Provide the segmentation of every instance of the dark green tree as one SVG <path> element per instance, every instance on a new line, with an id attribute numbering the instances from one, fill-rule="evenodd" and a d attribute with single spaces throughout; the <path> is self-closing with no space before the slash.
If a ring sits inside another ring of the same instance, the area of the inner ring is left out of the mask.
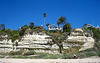
<path id="1" fill-rule="evenodd" d="M 11 38 L 13 45 L 13 49 L 14 51 L 14 47 L 15 43 L 14 45 L 15 40 L 20 38 L 20 36 L 18 30 L 13 30 L 11 31 L 12 33 Z"/>
<path id="2" fill-rule="evenodd" d="M 59 45 L 59 52 L 62 53 L 63 47 L 62 40 L 59 40 L 58 47 Z"/>
<path id="3" fill-rule="evenodd" d="M 87 27 L 88 24 L 84 24 L 83 28 L 84 27 Z"/>
<path id="4" fill-rule="evenodd" d="M 24 29 L 26 30 L 30 27 L 28 25 L 24 25 Z"/>
<path id="5" fill-rule="evenodd" d="M 66 32 L 71 32 L 72 27 L 70 23 L 66 23 L 63 27 L 63 31 Z"/>
<path id="6" fill-rule="evenodd" d="M 98 41 L 100 40 L 100 30 L 97 29 L 93 27 L 89 27 L 86 29 L 88 29 L 93 32 L 93 36 L 97 42 Z"/>
<path id="7" fill-rule="evenodd" d="M 5 29 L 5 25 L 3 24 L 0 25 L 0 30 L 4 31 Z"/>
<path id="8" fill-rule="evenodd" d="M 25 30 L 23 26 L 20 28 L 19 29 L 19 35 L 22 36 L 24 35 Z"/>
<path id="9" fill-rule="evenodd" d="M 63 33 L 63 24 L 66 23 L 66 18 L 62 16 L 58 18 L 59 23 L 60 22 L 62 30 L 61 30 Z"/>
<path id="10" fill-rule="evenodd" d="M 59 28 L 60 22 L 61 21 L 57 21 L 58 28 Z"/>
<path id="11" fill-rule="evenodd" d="M 34 25 L 34 24 L 35 23 L 31 22 L 29 27 L 31 28 L 29 29 L 33 29 Z"/>
<path id="12" fill-rule="evenodd" d="M 49 25 L 51 24 L 47 23 L 46 25 L 48 28 L 48 33 L 49 31 Z"/>

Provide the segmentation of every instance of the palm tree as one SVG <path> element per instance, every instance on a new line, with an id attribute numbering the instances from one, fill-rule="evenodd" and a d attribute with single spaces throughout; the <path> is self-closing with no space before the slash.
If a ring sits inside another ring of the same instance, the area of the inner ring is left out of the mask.
<path id="1" fill-rule="evenodd" d="M 57 21 L 58 29 L 58 33 L 59 31 L 59 29 L 60 21 Z"/>
<path id="2" fill-rule="evenodd" d="M 58 28 L 59 28 L 60 22 L 61 21 L 57 21 Z"/>
<path id="3" fill-rule="evenodd" d="M 44 18 L 44 29 L 45 27 L 45 18 L 47 14 L 45 13 L 43 14 Z"/>
<path id="4" fill-rule="evenodd" d="M 58 18 L 58 22 L 59 20 L 61 24 L 61 30 L 63 33 L 63 25 L 62 27 L 63 23 L 66 23 L 66 18 L 62 16 Z"/>
<path id="5" fill-rule="evenodd" d="M 84 24 L 83 28 L 84 27 L 87 27 L 88 25 L 89 24 Z"/>
<path id="6" fill-rule="evenodd" d="M 48 28 L 48 33 L 49 31 L 49 25 L 51 24 L 47 23 L 46 25 Z"/>

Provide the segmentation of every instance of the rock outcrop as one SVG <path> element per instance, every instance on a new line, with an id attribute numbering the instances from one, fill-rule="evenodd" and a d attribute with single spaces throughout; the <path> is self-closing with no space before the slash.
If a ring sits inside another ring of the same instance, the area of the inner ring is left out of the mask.
<path id="1" fill-rule="evenodd" d="M 51 46 L 49 46 L 51 45 L 47 43 L 52 42 L 52 39 L 48 38 L 51 36 L 49 36 L 44 33 L 38 32 L 40 33 L 33 32 L 32 34 L 28 34 L 24 35 L 22 39 L 20 39 L 22 40 L 18 42 L 18 46 L 16 47 L 17 51 L 18 49 L 22 50 L 20 49 L 24 50 L 22 49 L 27 50 L 35 50 L 37 52 L 49 53 L 52 54 L 56 53 L 57 55 L 58 51 L 57 50 L 59 47 L 55 44 Z M 54 50 L 54 51 L 53 52 L 53 50 Z"/>
<path id="2" fill-rule="evenodd" d="M 10 37 L 7 35 L 1 35 L 0 38 L 0 52 L 7 52 L 11 51 L 13 47 L 12 48 L 12 43 L 11 39 L 7 39 Z"/>
<path id="3" fill-rule="evenodd" d="M 20 41 L 19 40 L 15 40 L 14 44 L 12 43 L 11 39 L 7 39 L 10 37 L 7 35 L 1 35 L 0 38 L 0 51 L 6 51 L 6 52 L 10 51 L 14 49 L 15 50 L 35 50 L 36 52 L 40 52 L 52 54 L 59 54 L 59 47 L 58 45 L 53 43 L 52 45 L 49 43 L 52 43 L 52 39 L 50 37 L 52 36 L 49 36 L 42 32 L 28 32 L 31 30 L 27 31 L 26 31 L 24 35 L 24 37 L 23 35 Z M 64 51 L 65 49 L 69 49 L 71 47 L 80 47 L 79 51 L 81 51 L 85 50 L 89 48 L 92 48 L 94 44 L 94 40 L 91 35 L 91 34 L 88 33 L 83 31 L 82 29 L 78 28 L 79 29 L 75 29 L 72 33 L 71 31 L 71 35 L 69 36 L 68 37 L 65 41 L 64 39 L 63 46 Z M 14 45 L 14 47 L 12 46 Z M 16 45 L 17 44 L 19 45 Z"/>
<path id="4" fill-rule="evenodd" d="M 65 42 L 63 43 L 67 45 L 63 47 L 67 48 L 70 47 L 74 46 L 78 47 L 76 46 L 82 47 L 78 50 L 80 51 L 87 50 L 85 49 L 92 48 L 94 44 L 94 40 L 90 34 L 86 32 L 85 32 L 81 29 L 77 28 L 79 29 L 75 29 L 72 33 L 71 31 L 71 35 L 69 36 L 68 37 L 65 41 Z"/>

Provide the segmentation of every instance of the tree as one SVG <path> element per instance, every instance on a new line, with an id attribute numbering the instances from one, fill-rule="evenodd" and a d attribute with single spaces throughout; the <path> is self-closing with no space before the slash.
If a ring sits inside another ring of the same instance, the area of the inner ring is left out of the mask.
<path id="1" fill-rule="evenodd" d="M 19 42 L 15 41 L 15 51 L 17 49 L 18 43 Z"/>
<path id="2" fill-rule="evenodd" d="M 35 23 L 31 22 L 29 27 L 31 28 L 29 29 L 33 29 L 34 25 L 34 24 Z"/>
<path id="3" fill-rule="evenodd" d="M 70 23 L 66 23 L 63 27 L 63 31 L 65 32 L 69 32 L 70 33 L 72 28 L 70 27 L 72 27 Z"/>
<path id="4" fill-rule="evenodd" d="M 59 28 L 60 22 L 61 21 L 57 21 L 58 28 Z"/>
<path id="5" fill-rule="evenodd" d="M 93 32 L 93 37 L 96 41 L 100 40 L 100 30 L 97 29 L 93 27 L 89 27 L 86 29 L 88 29 Z"/>
<path id="6" fill-rule="evenodd" d="M 88 25 L 89 24 L 84 24 L 83 28 L 84 27 L 87 27 Z"/>
<path id="7" fill-rule="evenodd" d="M 51 24 L 47 23 L 46 25 L 48 28 L 48 33 L 49 31 L 49 25 Z"/>
<path id="8" fill-rule="evenodd" d="M 58 18 L 59 23 L 60 21 L 61 26 L 61 30 L 63 33 L 63 23 L 66 23 L 66 18 L 62 16 Z"/>
<path id="9" fill-rule="evenodd" d="M 14 47 L 15 43 L 14 45 L 15 40 L 20 38 L 20 36 L 18 30 L 12 30 L 11 40 L 12 40 L 13 45 L 13 49 L 14 51 Z"/>
<path id="10" fill-rule="evenodd" d="M 47 14 L 45 13 L 43 14 L 44 18 L 44 29 L 45 27 L 45 18 Z"/>
<path id="11" fill-rule="evenodd" d="M 19 35 L 22 36 L 23 36 L 26 29 L 25 29 L 23 25 L 21 28 L 19 28 L 18 32 L 19 30 Z"/>
<path id="12" fill-rule="evenodd" d="M 63 47 L 62 40 L 59 40 L 58 44 L 59 48 L 59 52 L 62 53 Z"/>
<path id="13" fill-rule="evenodd" d="M 5 29 L 5 25 L 3 24 L 0 25 L 0 30 L 4 31 Z"/>

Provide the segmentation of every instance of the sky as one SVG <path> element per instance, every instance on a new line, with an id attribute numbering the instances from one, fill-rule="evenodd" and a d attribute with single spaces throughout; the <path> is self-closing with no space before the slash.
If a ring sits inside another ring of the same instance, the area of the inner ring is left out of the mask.
<path id="1" fill-rule="evenodd" d="M 67 18 L 67 22 L 71 23 L 73 29 L 74 28 L 80 28 L 85 24 L 91 24 L 95 26 L 100 25 L 100 0 L 0 0 L 0 24 L 4 24 L 6 28 L 7 30 L 7 28 L 11 28 L 13 30 L 17 30 L 18 28 L 23 26 L 24 25 L 28 25 L 29 27 L 30 22 L 34 22 L 35 26 L 39 26 L 43 25 L 44 20 L 43 13 L 46 13 L 47 15 L 45 19 L 46 23 L 45 21 L 46 24 L 49 23 L 52 25 L 53 24 L 57 25 L 57 19 L 61 16 L 63 16 Z M 46 25 L 45 28 L 47 28 Z"/>

